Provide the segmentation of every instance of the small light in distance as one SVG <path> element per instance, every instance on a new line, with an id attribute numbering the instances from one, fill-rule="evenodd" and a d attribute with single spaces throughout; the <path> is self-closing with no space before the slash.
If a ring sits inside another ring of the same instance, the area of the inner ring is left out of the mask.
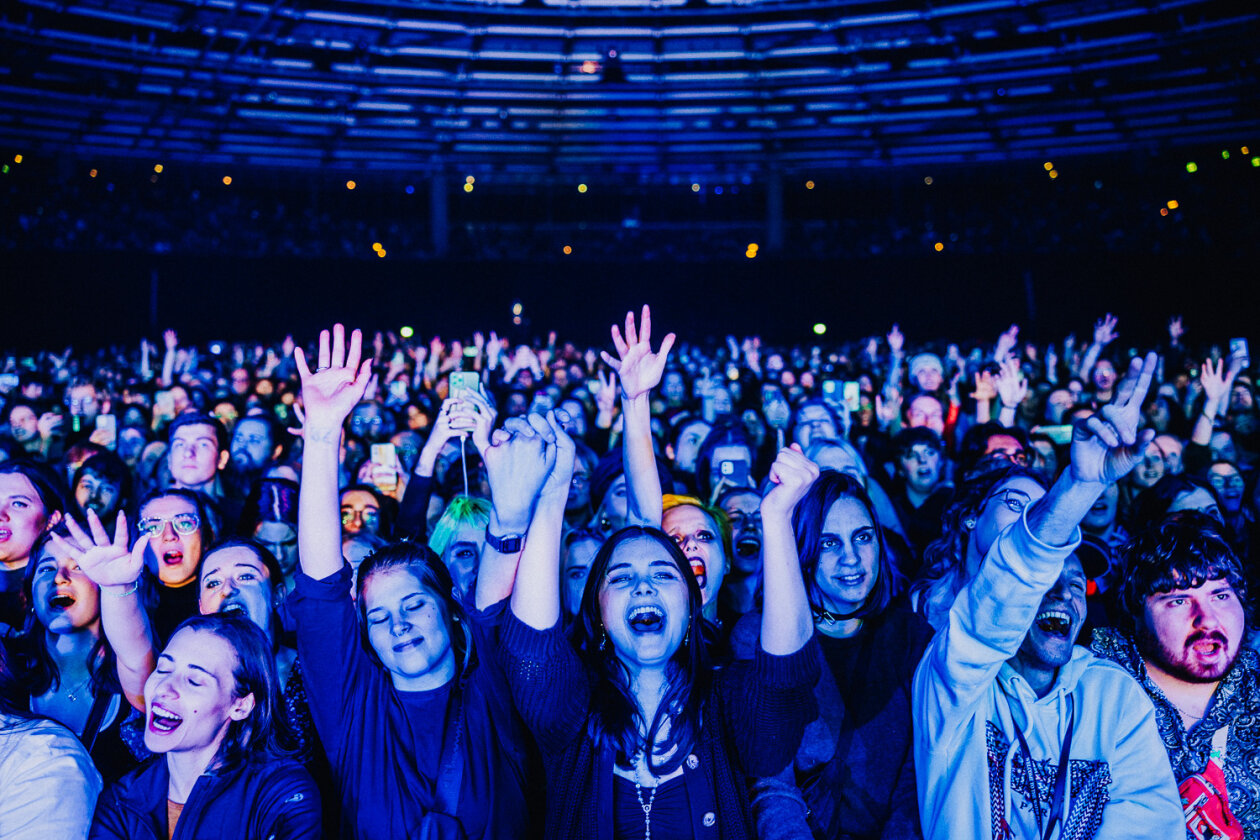
<path id="1" fill-rule="evenodd" d="M 231 186 L 233 178 L 229 175 L 225 175 L 222 179 L 222 183 L 226 186 Z"/>
<path id="2" fill-rule="evenodd" d="M 413 185 L 406 185 L 404 191 L 408 196 L 414 194 L 415 189 Z"/>
<path id="3" fill-rule="evenodd" d="M 472 175 L 467 175 L 464 183 L 471 184 L 475 184 L 475 177 Z"/>
<path id="4" fill-rule="evenodd" d="M 474 185 L 471 183 L 465 183 L 463 188 L 466 193 L 471 193 L 474 189 Z"/>
<path id="5" fill-rule="evenodd" d="M 1176 200 L 1169 200 L 1167 203 L 1167 208 L 1171 210 L 1178 209 L 1180 203 Z"/>
<path id="6" fill-rule="evenodd" d="M 931 185 L 935 182 L 932 176 L 925 176 L 924 181 L 925 185 Z"/>
<path id="7" fill-rule="evenodd" d="M 520 316 L 523 311 L 523 307 L 521 303 L 518 302 L 513 304 L 512 308 L 512 312 L 514 316 Z"/>
<path id="8" fill-rule="evenodd" d="M 402 338 L 407 339 L 412 338 L 414 334 L 414 329 L 410 326 L 402 326 L 399 331 L 399 334 Z"/>
<path id="9" fill-rule="evenodd" d="M 21 164 L 23 161 L 23 155 L 17 153 L 14 157 L 14 164 Z"/>
<path id="10" fill-rule="evenodd" d="M 813 325 L 813 332 L 817 335 L 823 335 L 826 333 L 827 329 L 826 325 L 823 323 L 817 323 Z"/>
<path id="11" fill-rule="evenodd" d="M 592 60 L 584 60 L 580 66 L 580 71 L 585 74 L 594 74 L 598 72 L 599 68 L 598 63 Z"/>
<path id="12" fill-rule="evenodd" d="M 384 249 L 382 249 L 376 252 L 379 258 L 385 258 L 388 252 Z"/>
<path id="13" fill-rule="evenodd" d="M 162 173 L 164 168 L 162 164 L 159 163 L 154 166 L 154 172 L 158 174 Z"/>
<path id="14" fill-rule="evenodd" d="M 158 175 L 156 174 L 152 174 L 154 175 L 151 175 L 149 180 L 153 183 L 157 183 L 158 179 Z"/>
<path id="15" fill-rule="evenodd" d="M 1251 165 L 1254 167 L 1260 167 L 1260 156 L 1256 156 L 1251 158 Z"/>
<path id="16" fill-rule="evenodd" d="M 1192 174 L 1197 172 L 1198 168 L 1197 163 L 1191 161 L 1186 164 L 1186 171 Z"/>
<path id="17" fill-rule="evenodd" d="M 1223 160 L 1230 160 L 1230 152 L 1227 150 L 1222 150 L 1221 155 Z"/>
<path id="18" fill-rule="evenodd" d="M 357 183 L 353 180 L 348 180 L 345 185 L 347 190 L 353 191 L 357 187 Z"/>
<path id="19" fill-rule="evenodd" d="M 571 246 L 566 244 L 564 245 L 562 250 L 565 255 L 571 255 L 573 250 Z"/>
<path id="20" fill-rule="evenodd" d="M 89 172 L 89 177 L 95 179 L 98 175 L 98 170 L 96 169 L 91 169 Z"/>
<path id="21" fill-rule="evenodd" d="M 1159 209 L 1160 215 L 1165 217 L 1169 215 L 1169 211 L 1168 208 L 1164 207 Z"/>
<path id="22" fill-rule="evenodd" d="M 808 180 L 805 184 L 806 190 L 813 190 L 816 186 L 814 180 Z"/>
<path id="23" fill-rule="evenodd" d="M 1098 190 L 1102 189 L 1104 183 L 1100 180 L 1096 180 L 1094 183 L 1094 189 Z"/>
<path id="24" fill-rule="evenodd" d="M 1244 155 L 1249 155 L 1250 151 L 1248 146 L 1242 146 L 1240 149 L 1240 153 Z"/>
<path id="25" fill-rule="evenodd" d="M 383 245 L 379 242 L 374 242 L 372 245 L 372 250 L 378 252 L 383 250 Z"/>
<path id="26" fill-rule="evenodd" d="M 944 243 L 938 241 L 933 246 L 935 251 L 940 252 L 944 250 Z"/>
<path id="27" fill-rule="evenodd" d="M 1043 168 L 1047 171 L 1051 171 L 1054 167 L 1053 162 L 1048 161 L 1043 164 Z"/>
<path id="28" fill-rule="evenodd" d="M 5 163 L 0 169 L 0 173 L 4 174 L 8 174 L 9 170 L 9 164 Z"/>
<path id="29" fill-rule="evenodd" d="M 699 183 L 691 183 L 691 191 L 694 193 L 699 193 L 701 188 Z"/>
<path id="30" fill-rule="evenodd" d="M 584 182 L 577 185 L 577 191 L 582 194 L 585 194 L 587 191 L 587 186 Z"/>
<path id="31" fill-rule="evenodd" d="M 515 316 L 514 315 L 513 320 L 514 325 L 521 325 L 522 321 L 521 317 L 519 316 Z"/>
<path id="32" fill-rule="evenodd" d="M 745 252 L 746 258 L 751 259 L 755 259 L 757 256 L 757 251 L 750 249 Z"/>
<path id="33" fill-rule="evenodd" d="M 1052 180 L 1057 178 L 1059 174 L 1056 169 L 1052 169 L 1047 173 Z"/>

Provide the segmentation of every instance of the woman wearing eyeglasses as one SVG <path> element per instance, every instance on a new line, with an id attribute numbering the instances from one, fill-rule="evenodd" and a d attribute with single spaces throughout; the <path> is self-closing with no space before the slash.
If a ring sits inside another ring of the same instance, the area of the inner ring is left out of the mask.
<path id="1" fill-rule="evenodd" d="M 214 535 L 201 495 L 188 490 L 172 489 L 150 495 L 140 505 L 137 526 L 138 536 L 149 536 L 148 549 L 145 556 L 145 564 L 155 597 L 146 596 L 159 646 L 166 642 L 174 630 L 184 619 L 197 614 L 197 579 L 204 548 L 213 542 Z M 144 586 L 138 580 L 132 592 L 118 594 L 119 599 L 140 598 Z"/>
<path id="2" fill-rule="evenodd" d="M 910 589 L 911 604 L 938 632 L 945 626 L 956 595 L 977 572 L 990 547 L 999 534 L 1021 516 L 1025 508 L 1045 494 L 1048 484 L 1040 473 L 1026 466 L 1011 466 L 986 472 L 959 484 L 955 499 L 945 511 L 941 535 L 924 549 L 924 571 Z"/>

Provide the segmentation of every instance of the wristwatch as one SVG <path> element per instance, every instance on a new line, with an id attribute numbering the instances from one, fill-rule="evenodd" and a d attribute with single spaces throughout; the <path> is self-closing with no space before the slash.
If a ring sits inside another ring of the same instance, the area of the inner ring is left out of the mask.
<path id="1" fill-rule="evenodd" d="M 485 535 L 487 544 L 501 554 L 512 554 L 520 552 L 522 548 L 524 539 L 524 534 L 509 534 L 502 537 L 496 536 L 487 528 Z"/>

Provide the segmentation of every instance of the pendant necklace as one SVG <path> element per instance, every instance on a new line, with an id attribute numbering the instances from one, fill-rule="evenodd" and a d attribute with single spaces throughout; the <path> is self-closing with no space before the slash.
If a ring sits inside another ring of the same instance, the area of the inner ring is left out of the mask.
<path id="1" fill-rule="evenodd" d="M 642 794 L 642 788 L 639 782 L 639 762 L 645 755 L 641 750 L 635 754 L 635 788 L 637 801 L 643 811 L 645 820 L 645 840 L 651 840 L 651 813 L 659 784 L 653 785 L 647 802 L 645 804 Z"/>

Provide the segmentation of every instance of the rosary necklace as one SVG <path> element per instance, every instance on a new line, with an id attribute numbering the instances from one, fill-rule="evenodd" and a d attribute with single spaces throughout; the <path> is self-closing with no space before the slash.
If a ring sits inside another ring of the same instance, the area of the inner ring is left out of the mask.
<path id="1" fill-rule="evenodd" d="M 635 755 L 634 761 L 636 798 L 644 814 L 645 824 L 645 840 L 651 840 L 651 813 L 659 785 L 659 782 L 651 787 L 650 794 L 647 802 L 645 804 L 642 794 L 642 788 L 639 782 L 639 761 L 644 758 L 644 753 L 641 749 Z"/>

